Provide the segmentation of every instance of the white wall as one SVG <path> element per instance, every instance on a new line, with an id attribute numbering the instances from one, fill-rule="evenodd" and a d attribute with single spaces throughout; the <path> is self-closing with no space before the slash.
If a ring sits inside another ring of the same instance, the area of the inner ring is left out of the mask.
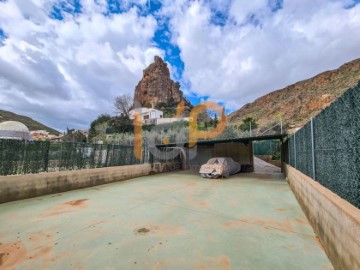
<path id="1" fill-rule="evenodd" d="M 157 125 L 162 124 L 166 124 L 175 122 L 180 121 L 189 121 L 189 117 L 185 117 L 183 118 L 160 118 L 156 120 L 156 123 Z"/>
<path id="2" fill-rule="evenodd" d="M 135 112 L 141 113 L 141 116 L 143 122 L 146 115 L 147 117 L 148 115 L 148 119 L 159 119 L 163 117 L 163 112 L 159 110 L 155 109 L 147 108 L 141 108 L 139 109 L 131 110 L 129 113 L 129 117 L 130 119 L 134 119 L 135 117 Z"/>

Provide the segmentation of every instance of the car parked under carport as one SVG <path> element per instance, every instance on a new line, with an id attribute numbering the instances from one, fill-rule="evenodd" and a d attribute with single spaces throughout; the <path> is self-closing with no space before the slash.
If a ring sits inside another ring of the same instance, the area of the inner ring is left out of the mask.
<path id="1" fill-rule="evenodd" d="M 237 173 L 241 171 L 241 165 L 237 162 L 235 162 L 232 158 L 226 157 L 214 157 L 216 158 L 211 158 L 207 163 L 202 165 L 199 172 L 202 177 L 207 178 L 221 178 L 228 177 Z"/>

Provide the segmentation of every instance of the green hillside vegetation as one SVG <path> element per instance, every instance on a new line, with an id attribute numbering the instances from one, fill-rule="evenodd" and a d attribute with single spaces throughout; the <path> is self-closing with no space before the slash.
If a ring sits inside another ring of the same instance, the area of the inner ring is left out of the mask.
<path id="1" fill-rule="evenodd" d="M 45 130 L 52 134 L 57 135 L 61 134 L 60 133 L 60 132 L 54 129 L 44 125 L 28 117 L 22 115 L 18 115 L 14 113 L 8 111 L 0 110 L 0 122 L 9 121 L 17 121 L 22 123 L 28 127 L 30 131 L 37 130 Z"/>
<path id="2" fill-rule="evenodd" d="M 134 134 L 134 122 L 124 115 L 116 116 L 111 116 L 107 114 L 101 114 L 91 123 L 89 131 L 89 139 L 91 142 L 102 141 L 107 143 L 128 144 L 133 144 Z M 188 140 L 189 126 L 188 121 L 179 121 L 171 123 L 156 125 L 150 124 L 142 125 L 143 134 L 144 136 L 157 144 L 162 144 L 165 137 L 170 142 L 174 143 L 179 141 L 184 142 Z M 218 124 L 219 121 L 217 115 L 211 117 L 205 112 L 198 117 L 198 130 L 209 130 L 215 128 Z M 222 136 L 228 134 L 227 129 Z M 106 135 L 111 135 L 110 137 Z"/>

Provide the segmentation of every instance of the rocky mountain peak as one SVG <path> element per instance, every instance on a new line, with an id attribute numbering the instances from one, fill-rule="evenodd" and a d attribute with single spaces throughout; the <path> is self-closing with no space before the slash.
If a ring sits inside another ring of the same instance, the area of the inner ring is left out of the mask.
<path id="1" fill-rule="evenodd" d="M 160 104 L 165 104 L 170 107 L 176 107 L 176 105 L 182 101 L 184 101 L 186 106 L 191 107 L 191 103 L 183 97 L 183 93 L 180 89 L 180 85 L 178 82 L 174 82 L 170 77 L 170 72 L 166 62 L 164 62 L 162 58 L 158 56 L 154 56 L 154 62 L 147 67 L 143 72 L 143 78 L 139 82 L 135 89 L 134 102 L 137 102 L 146 107 L 155 107 Z"/>
<path id="2" fill-rule="evenodd" d="M 154 55 L 154 62 L 157 64 L 161 64 L 165 63 L 161 57 L 156 55 L 155 57 Z"/>

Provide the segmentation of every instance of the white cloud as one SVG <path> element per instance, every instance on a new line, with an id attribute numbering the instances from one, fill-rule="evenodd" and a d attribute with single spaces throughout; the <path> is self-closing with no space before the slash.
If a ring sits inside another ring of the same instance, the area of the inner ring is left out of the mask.
<path id="1" fill-rule="evenodd" d="M 215 101 L 225 101 L 227 108 L 236 109 L 262 95 L 295 82 L 315 75 L 326 70 L 335 68 L 348 61 L 360 57 L 360 5 L 348 10 L 343 8 L 350 5 L 352 1 L 302 0 L 285 0 L 282 9 L 273 12 L 268 1 L 262 0 L 250 1 L 240 0 L 232 2 L 228 10 L 228 18 L 223 26 L 215 25 L 212 21 L 214 5 L 206 1 L 181 1 L 177 0 L 176 4 L 168 2 L 164 9 L 164 13 L 168 13 L 171 19 L 171 29 L 173 36 L 173 42 L 179 46 L 181 51 L 181 57 L 185 64 L 184 79 L 189 81 L 193 92 L 199 96 L 208 96 Z M 253 15 L 253 21 L 248 19 Z"/>
<path id="2" fill-rule="evenodd" d="M 0 108 L 27 115 L 63 131 L 66 127 L 87 128 L 90 122 L 100 113 L 113 113 L 112 101 L 115 96 L 124 93 L 133 93 L 134 88 L 141 77 L 142 71 L 152 60 L 155 55 L 163 55 L 163 51 L 153 45 L 152 38 L 157 27 L 157 23 L 153 16 L 140 16 L 135 7 L 123 13 L 106 16 L 102 13 L 107 9 L 105 1 L 81 1 L 82 13 L 73 15 L 64 13 L 64 20 L 54 20 L 49 17 L 51 10 L 51 3 L 47 1 L 14 1 L 0 2 L 0 26 L 8 37 L 4 42 L 4 46 L 0 46 Z M 61 1 L 51 1 L 57 3 Z"/>
<path id="3" fill-rule="evenodd" d="M 230 8 L 230 16 L 232 16 L 238 23 L 242 23 L 245 22 L 250 14 L 258 14 L 264 10 L 265 9 L 267 9 L 268 0 L 254 0 L 250 1 L 233 1 Z"/>
<path id="4" fill-rule="evenodd" d="M 185 65 L 182 81 L 186 83 L 184 92 L 191 96 L 207 97 L 216 101 L 225 102 L 227 108 L 235 109 L 270 91 L 312 76 L 327 69 L 331 69 L 360 56 L 360 5 L 347 10 L 354 2 L 350 0 L 284 0 L 282 9 L 273 12 L 276 0 L 227 0 L 223 1 L 217 0 L 163 0 L 163 8 L 154 15 L 144 15 L 149 1 L 122 0 L 123 13 L 106 15 L 108 6 L 105 0 L 81 0 L 81 12 L 74 14 L 62 12 L 63 20 L 50 19 L 53 4 L 62 5 L 73 11 L 77 8 L 71 0 L 13 0 L 0 3 L 0 27 L 8 36 L 0 47 L 0 108 L 31 116 L 62 131 L 67 127 L 86 128 L 97 115 L 104 112 L 112 113 L 112 101 L 115 96 L 124 93 L 132 93 L 146 66 L 151 63 L 154 55 L 164 56 L 165 52 L 154 43 L 153 38 L 158 26 L 170 19 L 169 27 L 172 43 L 179 46 L 181 58 Z M 179 74 L 179 67 L 168 65 L 173 74 Z"/>

